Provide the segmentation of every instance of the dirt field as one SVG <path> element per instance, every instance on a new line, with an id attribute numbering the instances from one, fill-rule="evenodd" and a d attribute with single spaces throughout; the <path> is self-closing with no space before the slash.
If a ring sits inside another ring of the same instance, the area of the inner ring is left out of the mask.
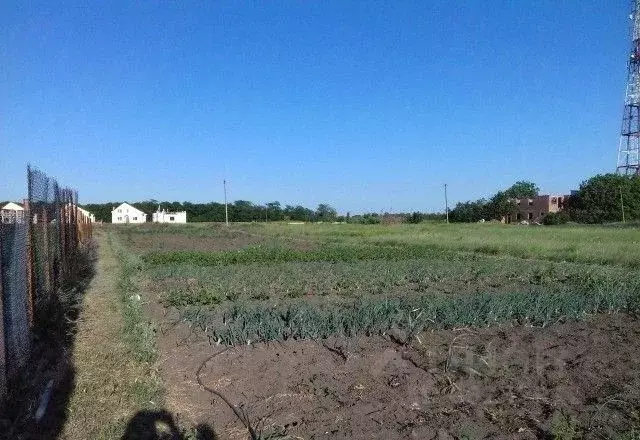
<path id="1" fill-rule="evenodd" d="M 640 325 L 637 319 L 623 315 L 609 315 L 575 323 L 564 323 L 546 328 L 513 327 L 453 330 L 424 333 L 403 345 L 403 334 L 384 337 L 341 338 L 322 341 L 289 341 L 225 349 L 210 345 L 185 328 L 175 328 L 162 337 L 161 373 L 166 380 L 169 406 L 189 421 L 209 423 L 221 438 L 247 438 L 247 430 L 224 402 L 198 385 L 196 371 L 202 366 L 200 378 L 203 384 L 222 393 L 234 404 L 242 408 L 252 423 L 267 434 L 278 433 L 293 438 L 315 439 L 326 438 L 434 439 L 465 438 L 614 438 L 617 433 L 629 431 L 640 422 Z"/>
<path id="2" fill-rule="evenodd" d="M 219 438 L 237 439 L 254 438 L 319 439 L 323 438 L 438 439 L 523 438 L 576 439 L 636 439 L 640 437 L 640 326 L 634 311 L 639 293 L 636 279 L 625 279 L 628 257 L 608 258 L 601 263 L 556 261 L 537 254 L 527 258 L 500 255 L 470 254 L 467 248 L 430 251 L 432 247 L 419 248 L 403 239 L 383 246 L 376 244 L 387 230 L 363 229 L 360 236 L 333 237 L 325 231 L 320 239 L 297 232 L 292 239 L 286 229 L 270 226 L 273 235 L 260 236 L 254 225 L 232 237 L 199 226 L 166 240 L 166 230 L 154 238 L 153 231 L 129 235 L 126 246 L 141 258 L 153 251 L 156 259 L 148 259 L 142 291 L 148 314 L 157 325 L 158 370 L 164 382 L 166 407 L 183 426 L 208 425 Z M 403 310 L 410 295 L 434 296 L 438 285 L 456 287 L 431 308 Z M 325 326 L 338 331 L 329 337 L 297 339 L 293 326 Z M 360 312 L 397 322 L 399 327 L 373 331 Z M 348 301 L 370 300 L 355 315 Z M 397 296 L 399 309 L 390 310 L 383 305 Z M 353 321 L 354 337 L 341 327 Z M 479 325 L 462 324 L 470 314 Z M 234 344 L 220 344 L 221 334 Z M 314 316 L 313 308 L 330 310 Z M 192 249 L 182 245 L 200 240 Z"/>
<path id="3" fill-rule="evenodd" d="M 139 251 L 162 251 L 181 250 L 212 251 L 240 249 L 247 246 L 257 244 L 265 240 L 261 238 L 244 234 L 239 234 L 235 237 L 214 237 L 184 236 L 167 233 L 162 234 L 136 235 L 131 235 L 129 245 L 132 249 L 136 249 Z"/>

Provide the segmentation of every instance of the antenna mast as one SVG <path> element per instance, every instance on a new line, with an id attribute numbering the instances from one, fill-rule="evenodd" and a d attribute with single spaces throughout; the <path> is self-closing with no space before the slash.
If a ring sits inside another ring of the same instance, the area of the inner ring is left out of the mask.
<path id="1" fill-rule="evenodd" d="M 624 110 L 620 144 L 618 150 L 617 173 L 624 175 L 640 175 L 640 0 L 632 0 L 632 11 L 629 17 L 632 22 L 632 40 L 631 51 L 628 63 L 628 76 Z"/>

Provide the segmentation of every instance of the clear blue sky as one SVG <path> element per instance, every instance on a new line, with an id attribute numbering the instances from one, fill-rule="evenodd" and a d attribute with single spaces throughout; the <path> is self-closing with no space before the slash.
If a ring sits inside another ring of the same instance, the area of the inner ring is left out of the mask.
<path id="1" fill-rule="evenodd" d="M 222 201 L 222 179 L 229 179 L 229 198 L 263 202 L 275 200 L 312 206 L 328 201 L 341 212 L 442 210 L 442 183 L 449 183 L 451 202 L 487 196 L 519 179 L 535 180 L 544 192 L 567 192 L 589 176 L 614 169 L 625 85 L 629 38 L 628 1 L 452 1 L 292 0 L 288 1 L 118 2 L 0 2 L 0 199 L 20 199 L 24 192 L 24 169 L 27 161 L 79 189 L 81 202 L 151 199 L 189 201 Z"/>

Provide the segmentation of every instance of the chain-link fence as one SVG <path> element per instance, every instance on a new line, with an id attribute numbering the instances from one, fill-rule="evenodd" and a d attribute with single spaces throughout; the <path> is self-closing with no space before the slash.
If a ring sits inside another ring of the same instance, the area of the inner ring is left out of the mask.
<path id="1" fill-rule="evenodd" d="M 6 392 L 8 383 L 25 369 L 30 353 L 34 331 L 51 317 L 50 308 L 57 300 L 56 295 L 76 279 L 79 268 L 78 263 L 79 247 L 92 236 L 92 226 L 89 213 L 78 207 L 77 191 L 67 188 L 61 188 L 55 180 L 38 170 L 27 167 L 27 197 L 22 204 L 12 204 L 2 211 L 0 226 L 0 403 Z"/>

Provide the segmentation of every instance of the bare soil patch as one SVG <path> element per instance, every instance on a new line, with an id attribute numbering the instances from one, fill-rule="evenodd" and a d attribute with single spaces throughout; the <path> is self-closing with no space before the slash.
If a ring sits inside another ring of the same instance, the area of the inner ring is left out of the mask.
<path id="1" fill-rule="evenodd" d="M 235 237 L 206 237 L 182 235 L 166 233 L 160 233 L 158 234 L 148 234 L 140 235 L 132 234 L 128 237 L 129 243 L 126 243 L 130 248 L 140 252 L 159 251 L 175 251 L 179 250 L 200 251 L 214 251 L 235 250 L 260 243 L 265 240 L 259 236 L 242 235 Z"/>
<path id="2" fill-rule="evenodd" d="M 260 344 L 225 349 L 201 338 L 184 324 L 172 325 L 172 316 L 165 316 L 160 339 L 160 370 L 165 380 L 169 408 L 191 423 L 210 423 L 221 438 L 248 438 L 247 430 L 224 402 L 198 385 L 196 372 L 203 363 L 200 379 L 203 384 L 220 392 L 247 415 L 255 428 L 303 439 L 336 438 L 432 439 L 461 438 L 552 438 L 559 430 L 574 431 L 584 438 L 608 438 L 640 425 L 640 323 L 637 318 L 625 315 L 606 315 L 579 322 L 561 323 L 547 328 L 507 327 L 437 331 L 422 334 L 405 344 L 403 333 L 393 331 L 389 337 L 340 338 L 322 341 L 287 341 L 282 343 Z"/>
<path id="3" fill-rule="evenodd" d="M 226 235 L 213 236 L 177 234 L 173 232 L 163 232 L 139 234 L 134 232 L 125 235 L 127 246 L 139 253 L 152 252 L 186 251 L 205 252 L 214 252 L 239 250 L 251 246 L 267 243 L 276 243 L 297 250 L 306 251 L 315 249 L 316 245 L 313 241 L 286 238 L 281 239 L 250 233 L 240 230 L 229 230 Z"/>

